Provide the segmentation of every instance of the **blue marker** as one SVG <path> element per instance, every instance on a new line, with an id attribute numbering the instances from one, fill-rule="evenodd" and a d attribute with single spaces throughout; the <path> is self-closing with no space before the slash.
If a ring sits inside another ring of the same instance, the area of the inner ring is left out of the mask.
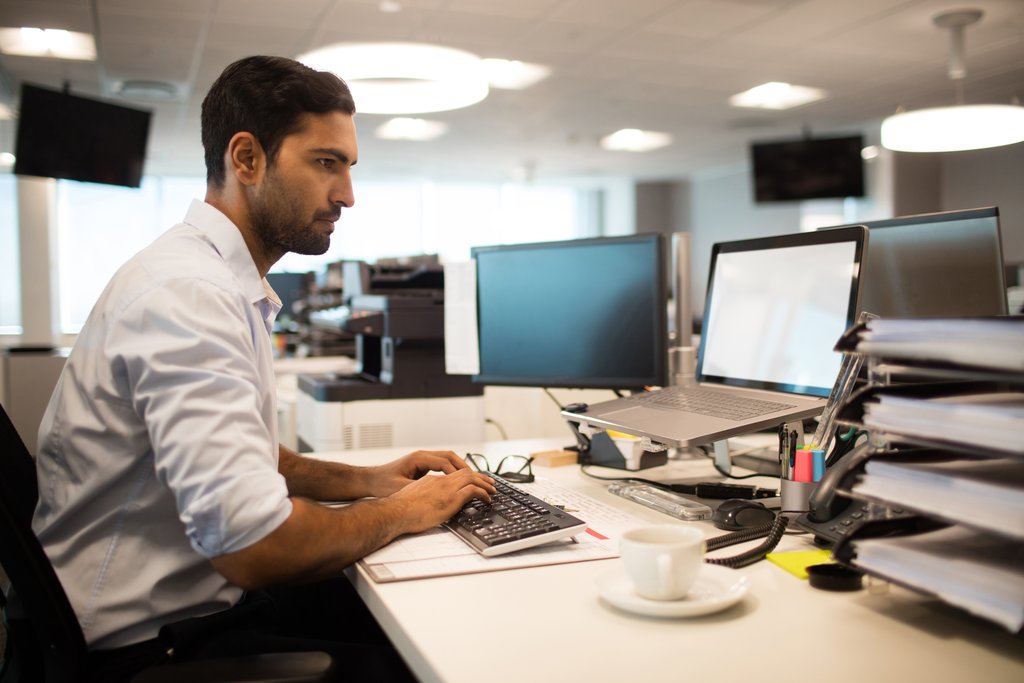
<path id="1" fill-rule="evenodd" d="M 820 481 L 824 475 L 825 467 L 825 452 L 821 449 L 812 449 L 812 477 L 814 482 Z"/>

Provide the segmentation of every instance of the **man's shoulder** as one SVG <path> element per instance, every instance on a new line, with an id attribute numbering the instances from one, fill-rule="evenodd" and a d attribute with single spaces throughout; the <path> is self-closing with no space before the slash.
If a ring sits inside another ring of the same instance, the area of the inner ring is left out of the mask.
<path id="1" fill-rule="evenodd" d="M 130 274 L 156 283 L 169 280 L 189 279 L 208 280 L 228 284 L 234 279 L 231 270 L 212 242 L 202 231 L 188 224 L 178 224 L 164 233 L 125 264 L 125 268 Z"/>
<path id="2" fill-rule="evenodd" d="M 126 262 L 115 275 L 108 288 L 108 293 L 116 299 L 116 308 L 123 308 L 137 299 L 156 294 L 163 296 L 172 295 L 176 291 L 190 291 L 205 290 L 208 295 L 220 294 L 234 296 L 240 293 L 240 288 L 234 275 L 209 238 L 196 228 L 186 224 L 179 224 L 170 229 Z"/>

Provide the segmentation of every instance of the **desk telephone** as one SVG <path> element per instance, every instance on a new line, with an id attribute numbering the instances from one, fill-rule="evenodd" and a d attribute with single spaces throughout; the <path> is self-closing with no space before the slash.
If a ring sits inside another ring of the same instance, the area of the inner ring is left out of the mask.
<path id="1" fill-rule="evenodd" d="M 912 517 L 903 511 L 883 504 L 854 499 L 840 492 L 850 490 L 856 476 L 862 473 L 864 465 L 868 459 L 880 454 L 870 445 L 866 442 L 855 448 L 828 469 L 808 501 L 808 511 L 797 518 L 796 525 L 815 535 L 815 543 L 831 546 L 846 538 L 868 522 L 882 517 L 889 518 Z"/>

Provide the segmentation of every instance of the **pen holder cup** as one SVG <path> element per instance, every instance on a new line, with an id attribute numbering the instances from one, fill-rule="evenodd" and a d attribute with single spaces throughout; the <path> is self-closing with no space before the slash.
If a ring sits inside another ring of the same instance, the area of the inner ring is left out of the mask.
<path id="1" fill-rule="evenodd" d="M 781 479 L 780 484 L 781 512 L 806 512 L 809 508 L 809 500 L 817 485 L 815 482 L 803 482 L 786 479 Z"/>

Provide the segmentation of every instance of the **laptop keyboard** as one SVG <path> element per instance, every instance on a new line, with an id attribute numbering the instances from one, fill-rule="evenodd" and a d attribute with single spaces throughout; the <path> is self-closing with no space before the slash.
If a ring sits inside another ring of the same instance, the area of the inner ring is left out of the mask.
<path id="1" fill-rule="evenodd" d="M 443 525 L 483 556 L 494 556 L 534 546 L 569 537 L 583 531 L 586 526 L 585 522 L 492 474 L 487 473 L 493 478 L 497 493 L 491 496 L 490 505 L 474 498 Z"/>
<path id="2" fill-rule="evenodd" d="M 726 419 L 739 420 L 747 419 L 793 407 L 791 404 L 747 397 L 700 387 L 688 387 L 684 388 L 670 388 L 633 395 L 633 399 L 644 404 L 672 409 L 697 414 Z"/>

